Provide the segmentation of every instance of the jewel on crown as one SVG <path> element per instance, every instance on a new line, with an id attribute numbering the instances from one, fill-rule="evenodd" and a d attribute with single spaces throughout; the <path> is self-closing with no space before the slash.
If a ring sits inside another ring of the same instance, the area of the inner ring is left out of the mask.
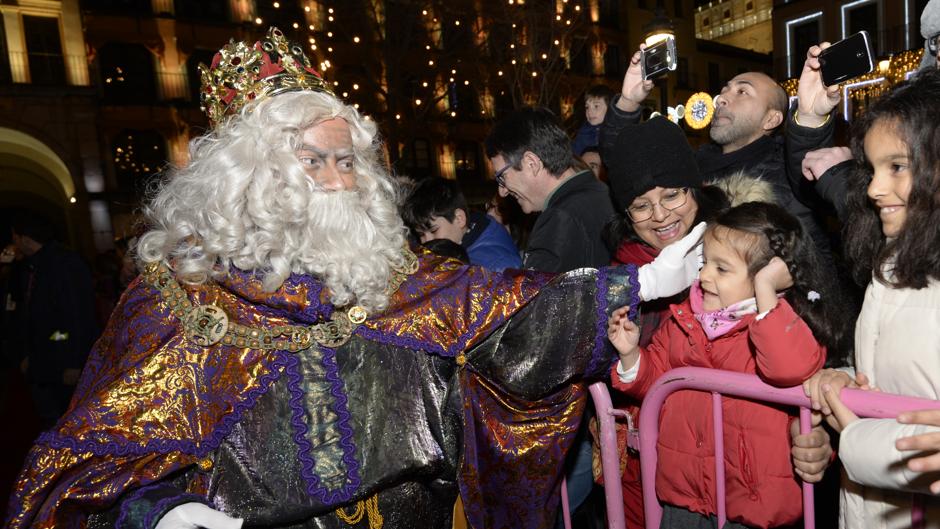
<path id="1" fill-rule="evenodd" d="M 201 108 L 208 116 L 211 124 L 215 126 L 227 116 L 238 113 L 244 106 L 253 101 L 290 91 L 305 90 L 323 91 L 332 94 L 332 90 L 313 67 L 299 45 L 289 42 L 281 30 L 271 26 L 265 39 L 252 45 L 232 40 L 215 55 L 211 67 L 199 64 L 201 80 Z"/>

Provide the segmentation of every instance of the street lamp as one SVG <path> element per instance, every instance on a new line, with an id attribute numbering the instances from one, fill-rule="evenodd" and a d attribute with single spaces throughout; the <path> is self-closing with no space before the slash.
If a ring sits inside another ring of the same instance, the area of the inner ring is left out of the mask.
<path id="1" fill-rule="evenodd" d="M 646 46 L 651 46 L 663 41 L 670 37 L 674 37 L 674 28 L 672 20 L 666 15 L 661 3 L 655 9 L 653 18 L 646 24 L 642 27 L 645 37 L 645 42 Z M 656 81 L 659 87 L 660 95 L 661 113 L 666 114 L 668 106 L 667 95 L 668 82 L 666 77 L 664 76 Z"/>

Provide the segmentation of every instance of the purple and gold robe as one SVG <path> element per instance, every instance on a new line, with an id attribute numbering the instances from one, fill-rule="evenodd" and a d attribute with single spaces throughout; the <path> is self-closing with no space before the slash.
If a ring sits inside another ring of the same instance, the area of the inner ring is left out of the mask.
<path id="1" fill-rule="evenodd" d="M 250 336 L 234 344 L 202 347 L 187 337 L 171 305 L 156 286 L 139 277 L 125 293 L 90 357 L 69 410 L 54 429 L 42 434 L 26 460 L 5 518 L 8 528 L 137 527 L 151 529 L 167 511 L 183 502 L 199 501 L 246 520 L 244 527 L 347 527 L 349 523 L 382 523 L 386 527 L 450 527 L 454 499 L 460 494 L 472 528 L 551 527 L 555 519 L 564 459 L 578 428 L 585 403 L 585 378 L 606 376 L 614 354 L 606 338 L 606 318 L 615 307 L 638 302 L 634 268 L 575 271 L 561 276 L 515 271 L 496 274 L 422 252 L 418 268 L 393 294 L 389 309 L 364 321 L 345 344 L 332 349 L 315 344 L 296 352 L 255 348 Z M 224 282 L 182 287 L 192 304 L 220 306 L 232 322 L 257 330 L 310 325 L 329 319 L 333 311 L 316 279 L 295 274 L 276 293 L 263 293 L 258 277 L 234 271 Z"/>

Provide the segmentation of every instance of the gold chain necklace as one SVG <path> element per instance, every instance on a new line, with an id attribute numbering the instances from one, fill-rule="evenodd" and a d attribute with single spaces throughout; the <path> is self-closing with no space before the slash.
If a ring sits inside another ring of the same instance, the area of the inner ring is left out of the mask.
<path id="1" fill-rule="evenodd" d="M 184 334 L 187 339 L 200 346 L 207 347 L 220 343 L 231 346 L 267 350 L 284 350 L 295 352 L 309 348 L 314 341 L 324 347 L 335 348 L 346 343 L 356 328 L 367 319 L 368 313 L 365 308 L 355 305 L 333 314 L 331 320 L 315 324 L 308 327 L 289 325 L 277 326 L 270 328 L 254 328 L 231 322 L 223 309 L 215 304 L 197 305 L 192 303 L 167 266 L 162 263 L 150 263 L 144 268 L 143 277 L 160 292 L 161 296 L 171 309 L 171 313 L 182 321 Z M 395 292 L 409 275 L 417 271 L 419 264 L 417 257 L 409 249 L 404 248 L 405 265 L 393 269 L 386 292 L 389 296 Z"/>

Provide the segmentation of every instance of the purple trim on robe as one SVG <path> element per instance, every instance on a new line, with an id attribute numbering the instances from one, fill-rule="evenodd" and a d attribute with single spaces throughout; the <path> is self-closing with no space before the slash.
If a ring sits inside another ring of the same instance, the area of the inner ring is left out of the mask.
<path id="1" fill-rule="evenodd" d="M 303 402 L 302 376 L 299 367 L 299 361 L 296 356 L 287 355 L 287 365 L 285 369 L 288 379 L 287 383 L 291 396 L 289 403 L 292 411 L 291 422 L 294 432 L 293 439 L 298 448 L 298 455 L 301 467 L 301 474 L 307 485 L 306 489 L 309 496 L 317 498 L 326 505 L 335 505 L 349 501 L 360 486 L 359 463 L 356 457 L 356 451 L 347 403 L 347 399 L 335 360 L 335 349 L 321 348 L 323 365 L 326 369 L 326 377 L 331 386 L 330 392 L 334 399 L 332 406 L 333 412 L 339 417 L 335 423 L 340 433 L 339 443 L 343 450 L 343 461 L 346 465 L 347 484 L 337 490 L 329 490 L 320 483 L 320 479 L 314 471 L 315 461 L 311 454 L 313 446 L 307 435 L 308 427 L 303 418 L 306 412 Z"/>
<path id="2" fill-rule="evenodd" d="M 597 317 L 595 331 L 595 338 L 591 358 L 584 373 L 586 377 L 597 373 L 607 377 L 609 365 L 603 365 L 613 356 L 612 352 L 613 348 L 607 337 L 608 311 L 610 301 L 609 296 L 609 268 L 605 267 L 597 270 L 596 292 L 595 296 Z M 639 287 L 636 281 L 636 267 L 632 265 L 624 265 L 627 270 L 630 286 L 628 319 L 635 320 L 637 313 L 637 308 L 640 302 L 639 293 Z"/>

